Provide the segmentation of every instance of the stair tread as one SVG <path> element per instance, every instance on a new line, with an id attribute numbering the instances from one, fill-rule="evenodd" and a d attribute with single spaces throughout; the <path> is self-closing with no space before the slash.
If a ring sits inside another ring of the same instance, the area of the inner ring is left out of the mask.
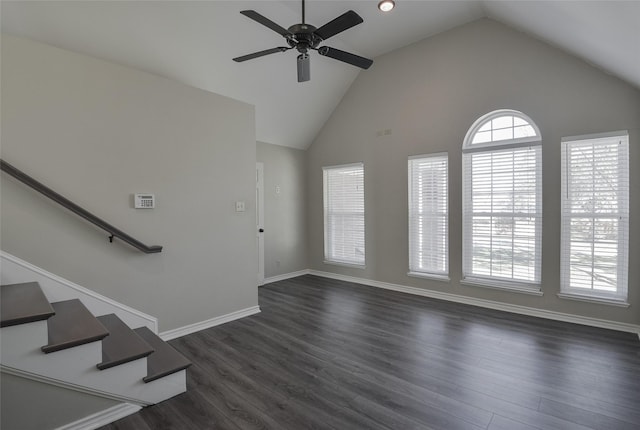
<path id="1" fill-rule="evenodd" d="M 1 290 L 1 306 L 0 311 L 1 318 L 0 327 L 4 327 L 32 322 L 45 320 L 54 315 L 54 310 L 37 282 L 30 282 L 28 283 L 22 283 L 6 285 L 2 285 Z"/>
<path id="2" fill-rule="evenodd" d="M 110 314 L 97 317 L 97 318 L 109 332 L 109 336 L 105 337 L 102 341 L 102 362 L 97 365 L 98 369 L 102 370 L 145 357 L 154 352 L 154 349 L 128 326 L 115 314 Z"/>
<path id="3" fill-rule="evenodd" d="M 43 352 L 48 353 L 100 340 L 109 335 L 109 332 L 87 308 L 77 299 L 53 303 L 51 304 L 56 313 L 48 321 L 48 345 L 41 347 Z"/>
<path id="4" fill-rule="evenodd" d="M 154 348 L 155 352 L 148 356 L 147 363 L 147 376 L 142 380 L 146 383 L 185 369 L 192 364 L 189 360 L 146 327 L 142 327 L 133 330 Z"/>

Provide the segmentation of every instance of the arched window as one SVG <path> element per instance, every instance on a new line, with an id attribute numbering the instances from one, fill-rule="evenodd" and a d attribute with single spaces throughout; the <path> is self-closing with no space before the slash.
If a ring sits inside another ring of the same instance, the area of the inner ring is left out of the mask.
<path id="1" fill-rule="evenodd" d="M 463 266 L 464 282 L 536 293 L 540 292 L 542 210 L 541 134 L 535 123 L 523 113 L 512 110 L 498 110 L 482 116 L 469 129 L 463 145 Z"/>
<path id="2" fill-rule="evenodd" d="M 540 142 L 541 140 L 539 129 L 531 119 L 521 112 L 506 109 L 492 112 L 483 116 L 476 121 L 469 130 L 465 138 L 463 149 L 481 148 L 530 142 Z"/>

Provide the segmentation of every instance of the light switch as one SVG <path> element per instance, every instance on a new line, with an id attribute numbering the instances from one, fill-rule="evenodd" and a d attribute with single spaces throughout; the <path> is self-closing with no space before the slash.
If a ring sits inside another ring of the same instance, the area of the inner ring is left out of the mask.
<path id="1" fill-rule="evenodd" d="M 244 212 L 245 210 L 245 202 L 243 201 L 237 201 L 236 204 L 236 212 Z"/>

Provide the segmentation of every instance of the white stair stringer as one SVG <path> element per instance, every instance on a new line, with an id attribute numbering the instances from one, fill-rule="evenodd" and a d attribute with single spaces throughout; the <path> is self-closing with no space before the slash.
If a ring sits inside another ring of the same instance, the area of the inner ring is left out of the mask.
<path id="1" fill-rule="evenodd" d="M 40 380 L 47 380 L 69 388 L 144 406 L 158 403 L 186 391 L 186 370 L 181 371 L 145 384 L 142 379 L 147 373 L 147 358 L 142 358 L 101 371 L 95 366 L 102 361 L 102 343 L 98 341 L 46 354 L 39 349 L 48 342 L 47 321 L 38 321 L 30 323 L 0 328 L 0 358 L 3 368 L 9 369 L 14 373 Z"/>

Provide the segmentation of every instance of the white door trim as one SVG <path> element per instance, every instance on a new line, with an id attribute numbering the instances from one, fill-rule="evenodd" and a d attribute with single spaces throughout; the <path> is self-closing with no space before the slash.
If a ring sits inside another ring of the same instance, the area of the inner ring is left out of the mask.
<path id="1" fill-rule="evenodd" d="M 264 285 L 265 273 L 264 236 L 264 164 L 261 162 L 256 162 L 256 220 L 257 248 L 258 268 L 258 272 L 257 276 L 258 286 Z"/>

